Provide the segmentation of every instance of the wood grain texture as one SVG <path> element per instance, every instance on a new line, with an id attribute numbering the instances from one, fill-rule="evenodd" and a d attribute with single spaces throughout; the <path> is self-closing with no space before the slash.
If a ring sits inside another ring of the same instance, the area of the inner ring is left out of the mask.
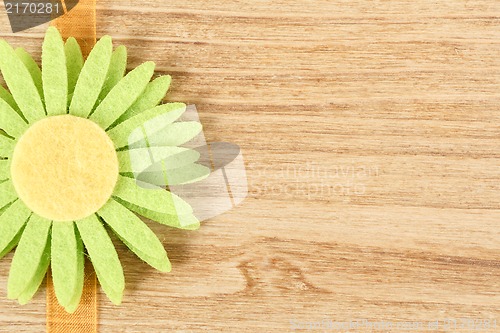
<path id="1" fill-rule="evenodd" d="M 441 321 L 435 332 L 454 332 L 443 325 L 444 318 L 497 319 L 497 325 L 481 332 L 500 331 L 500 3 L 495 0 L 397 0 L 379 1 L 357 0 L 230 0 L 211 2 L 203 0 L 165 1 L 99 0 L 98 5 L 98 36 L 109 34 L 129 49 L 130 69 L 149 59 L 157 63 L 159 72 L 173 75 L 173 87 L 167 99 L 197 104 L 209 141 L 231 141 L 243 147 L 251 195 L 239 208 L 204 223 L 198 232 L 184 232 L 150 224 L 163 241 L 174 266 L 172 274 L 157 273 L 118 245 L 128 283 L 123 306 L 114 308 L 100 292 L 100 332 L 312 332 L 306 324 L 362 319 L 395 323 Z M 45 327 L 44 289 L 30 305 L 21 308 L 4 297 L 11 255 L 0 262 L 0 332 L 42 332 Z M 44 26 L 13 35 L 9 31 L 7 18 L 1 15 L 1 36 L 17 46 L 24 46 L 39 59 Z M 368 327 L 359 327 L 351 332 L 373 331 Z M 407 332 L 399 325 L 391 332 Z M 467 327 L 459 332 L 475 332 Z"/>

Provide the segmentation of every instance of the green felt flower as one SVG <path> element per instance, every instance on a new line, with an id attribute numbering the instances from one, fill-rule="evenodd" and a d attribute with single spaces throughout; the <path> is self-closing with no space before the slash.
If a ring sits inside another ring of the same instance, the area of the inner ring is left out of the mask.
<path id="1" fill-rule="evenodd" d="M 29 54 L 21 48 L 15 50 L 4 41 L 0 39 L 0 69 L 8 88 L 0 87 L 0 178 L 0 259 L 16 247 L 8 280 L 8 297 L 25 305 L 38 290 L 50 264 L 58 302 L 70 313 L 76 310 L 82 294 L 85 252 L 91 260 L 103 290 L 113 303 L 121 304 L 125 284 L 122 266 L 107 230 L 111 231 L 141 259 L 160 271 L 170 271 L 171 266 L 164 247 L 155 235 L 135 213 L 168 226 L 192 230 L 200 226 L 190 205 L 161 186 L 193 182 L 207 176 L 210 170 L 198 163 L 199 152 L 181 146 L 201 132 L 200 123 L 176 121 L 187 108 L 181 103 L 160 104 L 172 80 L 167 75 L 150 81 L 154 71 L 154 63 L 146 62 L 126 74 L 127 51 L 122 45 L 114 50 L 110 36 L 101 37 L 85 62 L 75 39 L 69 38 L 65 44 L 56 28 L 48 29 L 43 45 L 41 69 Z"/>

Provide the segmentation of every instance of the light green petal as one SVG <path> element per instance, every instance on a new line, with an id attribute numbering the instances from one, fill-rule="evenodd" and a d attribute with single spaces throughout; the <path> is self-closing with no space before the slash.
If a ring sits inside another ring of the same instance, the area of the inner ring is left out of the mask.
<path id="1" fill-rule="evenodd" d="M 83 289 L 84 263 L 84 255 L 82 242 L 79 236 L 75 232 L 75 227 L 73 222 L 54 222 L 52 231 L 51 260 L 51 265 L 54 288 L 59 304 L 66 308 L 67 312 L 73 312 L 77 309 L 71 307 L 74 303 L 79 304 Z"/>
<path id="2" fill-rule="evenodd" d="M 42 118 L 45 116 L 44 106 L 42 100 L 29 71 L 23 63 L 18 57 L 10 45 L 5 40 L 0 40 L 0 69 L 11 93 L 25 118 L 30 122 L 33 122 Z"/>
<path id="3" fill-rule="evenodd" d="M 33 278 L 29 283 L 26 288 L 21 294 L 18 299 L 19 304 L 24 305 L 28 303 L 31 300 L 38 290 L 41 284 L 44 279 L 47 272 L 50 261 L 50 255 L 51 257 L 50 248 L 50 237 L 47 242 L 46 246 L 39 263 Z"/>
<path id="4" fill-rule="evenodd" d="M 3 207 L 10 203 L 11 203 L 17 199 L 18 197 L 14 187 L 11 181 L 9 180 L 0 183 L 0 207 Z"/>
<path id="5" fill-rule="evenodd" d="M 118 123 L 120 123 L 146 110 L 153 108 L 159 104 L 163 99 L 167 92 L 170 86 L 171 82 L 171 77 L 168 75 L 158 77 L 148 84 L 146 88 L 142 94 L 128 110 L 119 118 Z"/>
<path id="6" fill-rule="evenodd" d="M 112 242 L 102 223 L 98 219 L 95 214 L 89 217 L 76 222 L 81 237 L 89 255 L 102 288 L 110 300 L 117 305 L 121 304 L 125 284 L 123 270 L 116 251 Z"/>
<path id="7" fill-rule="evenodd" d="M 119 169 L 121 173 L 132 172 L 138 173 L 143 171 L 150 167 L 157 162 L 164 161 L 164 165 L 175 166 L 170 168 L 174 168 L 191 163 L 198 160 L 200 156 L 199 152 L 191 149 L 180 147 L 153 147 L 149 148 L 142 148 L 120 151 L 117 152 L 118 159 L 120 164 Z"/>
<path id="8" fill-rule="evenodd" d="M 150 147 L 161 146 L 179 146 L 189 141 L 198 135 L 202 130 L 202 125 L 198 122 L 193 121 L 191 122 L 176 122 L 169 125 L 163 129 L 154 133 L 147 133 L 147 139 Z"/>
<path id="9" fill-rule="evenodd" d="M 127 51 L 125 46 L 121 45 L 114 50 L 112 54 L 111 60 L 106 79 L 103 87 L 98 99 L 97 104 L 100 104 L 101 102 L 118 82 L 124 77 L 126 69 L 127 61 Z"/>
<path id="10" fill-rule="evenodd" d="M 152 185 L 160 186 L 189 184 L 200 181 L 206 178 L 210 175 L 210 169 L 202 165 L 196 163 L 173 169 L 165 169 L 161 170 L 161 163 L 156 163 L 148 170 L 139 174 L 135 177 L 137 181 Z M 152 171 L 157 166 L 156 170 Z"/>
<path id="11" fill-rule="evenodd" d="M 176 215 L 184 215 L 191 214 L 193 211 L 190 205 L 179 197 L 172 193 L 162 188 L 150 188 L 146 189 L 138 186 L 135 180 L 124 176 L 119 176 L 113 196 L 135 205 L 154 211 L 165 214 Z"/>
<path id="12" fill-rule="evenodd" d="M 82 297 L 83 288 L 82 286 L 82 291 L 78 290 L 74 295 L 71 301 L 65 308 L 65 310 L 69 313 L 73 313 L 76 311 L 80 304 L 81 297 Z M 78 267 L 78 271 L 82 273 L 78 275 L 78 278 L 77 285 L 82 285 L 83 287 L 85 276 L 85 272 L 84 274 L 85 266 L 85 258 L 83 254 L 80 259 L 80 257 L 79 256 Z M 79 245 L 82 247 L 78 250 L 84 253 L 83 244 L 79 235 L 78 233 Z"/>
<path id="13" fill-rule="evenodd" d="M 93 120 L 103 128 L 106 129 L 116 121 L 134 102 L 144 90 L 147 84 L 150 80 L 153 74 L 155 65 L 153 62 L 146 62 L 130 72 L 119 82 L 112 89 L 91 115 L 89 119 Z"/>
<path id="14" fill-rule="evenodd" d="M 0 207 L 4 207 L 10 203 L 17 199 L 17 193 L 14 187 L 14 186 L 10 180 L 8 180 L 1 183 L 0 184 Z"/>
<path id="15" fill-rule="evenodd" d="M 117 202 L 111 199 L 104 207 L 99 210 L 97 214 L 110 226 L 118 237 L 140 258 L 153 267 L 161 271 L 167 272 L 171 270 L 171 265 L 168 259 L 167 254 L 163 246 L 157 237 L 148 227 L 144 222 L 126 208 Z"/>
<path id="16" fill-rule="evenodd" d="M 9 206 L 6 206 L 5 210 L 0 217 L 0 258 L 1 258 L 12 250 L 18 243 L 25 225 L 32 212 L 25 206 L 21 200 L 17 200 Z"/>
<path id="17" fill-rule="evenodd" d="M 21 237 L 24 230 L 24 225 L 20 230 L 15 236 L 7 245 L 4 249 L 4 250 L 0 252 L 0 259 L 4 257 L 5 255 L 9 253 L 17 246 L 19 242 Z"/>
<path id="18" fill-rule="evenodd" d="M 12 203 L 9 204 L 1 208 L 0 209 L 0 215 L 2 215 L 7 209 L 8 208 L 9 208 Z"/>
<path id="19" fill-rule="evenodd" d="M 31 76 L 43 103 L 44 94 L 43 96 L 42 74 L 40 68 L 36 62 L 32 57 L 25 49 L 21 48 L 17 48 L 15 51 L 19 58 L 23 63 L 28 70 Z"/>
<path id="20" fill-rule="evenodd" d="M 46 33 L 42 48 L 42 75 L 43 87 L 46 109 L 48 116 L 66 114 L 67 108 L 68 80 L 64 42 L 58 30 L 54 27 L 49 27 Z"/>
<path id="21" fill-rule="evenodd" d="M 158 223 L 172 227 L 187 230 L 196 230 L 200 228 L 200 223 L 198 219 L 192 214 L 183 215 L 179 216 L 176 215 L 164 214 L 149 210 L 127 202 L 116 197 L 116 201 L 138 214 Z"/>
<path id="22" fill-rule="evenodd" d="M 153 133 L 147 133 L 144 129 L 141 134 L 137 133 L 137 135 L 143 137 L 135 143 L 129 144 L 129 148 L 154 147 L 175 146 L 179 146 L 189 141 L 198 135 L 202 129 L 202 125 L 198 122 L 191 121 L 187 122 L 175 122 L 166 126 L 162 129 Z"/>
<path id="23" fill-rule="evenodd" d="M 6 158 L 11 156 L 12 155 L 15 144 L 14 140 L 11 139 L 4 135 L 0 134 L 0 157 L 2 157 Z"/>
<path id="24" fill-rule="evenodd" d="M 29 292 L 32 288 L 31 284 L 37 280 L 37 274 L 40 263 L 44 261 L 45 250 L 49 241 L 49 235 L 52 222 L 33 214 L 30 218 L 23 233 L 14 255 L 9 275 L 8 284 L 8 299 L 17 299 L 25 292 Z"/>
<path id="25" fill-rule="evenodd" d="M 0 160 L 0 181 L 2 181 L 6 180 L 10 178 L 10 160 L 4 159 L 2 160 Z"/>
<path id="26" fill-rule="evenodd" d="M 64 47 L 65 51 L 67 71 L 68 81 L 68 107 L 69 107 L 74 90 L 80 73 L 84 64 L 84 59 L 80 47 L 74 36 L 67 39 Z"/>
<path id="27" fill-rule="evenodd" d="M 112 49 L 112 41 L 110 36 L 104 36 L 98 41 L 89 55 L 80 73 L 74 92 L 70 106 L 69 113 L 76 116 L 87 118 L 91 112 L 100 93 L 105 80 L 111 59 Z"/>
<path id="28" fill-rule="evenodd" d="M 13 109 L 7 102 L 0 98 L 0 127 L 8 134 L 13 137 L 18 138 L 24 133 L 28 126 L 26 122 L 22 119 L 18 112 Z"/>
<path id="29" fill-rule="evenodd" d="M 121 123 L 107 132 L 109 136 L 114 143 L 116 148 L 121 148 L 138 141 L 144 138 L 141 127 L 148 123 L 152 121 L 160 124 L 164 127 L 178 119 L 186 110 L 186 105 L 182 103 L 168 103 L 153 108 L 143 112 Z M 132 132 L 136 132 L 139 133 L 132 138 L 131 137 Z"/>
<path id="30" fill-rule="evenodd" d="M 0 99 L 4 100 L 6 102 L 20 115 L 21 115 L 21 113 L 17 104 L 12 96 L 4 87 L 0 85 Z"/>

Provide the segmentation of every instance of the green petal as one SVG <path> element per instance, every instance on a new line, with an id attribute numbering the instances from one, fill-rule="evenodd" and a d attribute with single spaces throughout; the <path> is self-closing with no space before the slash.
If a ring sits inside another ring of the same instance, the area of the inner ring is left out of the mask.
<path id="1" fill-rule="evenodd" d="M 0 215 L 2 215 L 7 209 L 8 208 L 9 208 L 12 203 L 5 205 L 4 207 L 0 208 Z"/>
<path id="2" fill-rule="evenodd" d="M 115 200 L 138 214 L 161 224 L 176 228 L 188 230 L 196 230 L 200 227 L 200 223 L 198 219 L 192 214 L 182 215 L 180 216 L 160 213 L 143 208 L 132 204 L 118 198 Z"/>
<path id="3" fill-rule="evenodd" d="M 44 94 L 43 96 L 42 73 L 40 68 L 36 62 L 32 57 L 25 49 L 21 48 L 17 48 L 15 51 L 19 58 L 23 63 L 28 70 L 31 76 L 39 94 L 43 102 Z"/>
<path id="4" fill-rule="evenodd" d="M 18 112 L 13 109 L 7 102 L 0 98 L 0 127 L 8 134 L 13 137 L 18 138 L 24 133 L 28 126 L 26 122 L 22 119 Z"/>
<path id="5" fill-rule="evenodd" d="M 44 106 L 42 100 L 29 71 L 23 63 L 18 57 L 10 45 L 5 40 L 0 40 L 0 69 L 12 95 L 19 107 L 22 113 L 29 122 L 33 122 L 42 118 L 45 116 Z"/>
<path id="6" fill-rule="evenodd" d="M 111 227 L 116 235 L 140 258 L 153 267 L 161 271 L 167 272 L 171 270 L 171 265 L 168 259 L 167 254 L 162 244 L 156 236 L 147 226 L 144 222 L 126 208 L 117 202 L 111 199 L 104 207 L 99 210 L 97 214 Z"/>
<path id="7" fill-rule="evenodd" d="M 11 203 L 17 199 L 17 194 L 13 185 L 11 181 L 9 180 L 0 183 L 0 207 L 3 207 L 10 203 Z"/>
<path id="8" fill-rule="evenodd" d="M 126 112 L 119 118 L 118 123 L 120 123 L 146 110 L 153 108 L 159 104 L 163 99 L 167 92 L 170 86 L 171 82 L 171 77 L 168 75 L 164 76 L 160 76 L 148 84 L 146 88 L 142 94 Z"/>
<path id="9" fill-rule="evenodd" d="M 153 74 L 155 65 L 153 62 L 146 62 L 127 74 L 107 95 L 95 110 L 89 118 L 97 123 L 103 128 L 107 129 L 111 125 L 131 106 L 144 90 L 147 84 L 150 80 Z"/>
<path id="10" fill-rule="evenodd" d="M 108 131 L 107 133 L 114 143 L 116 148 L 121 148 L 138 141 L 144 138 L 141 126 L 152 121 L 160 124 L 164 127 L 178 119 L 186 110 L 186 105 L 182 103 L 168 103 L 153 108 L 143 112 L 131 118 L 126 120 Z M 133 132 L 135 133 L 131 138 Z"/>
<path id="11" fill-rule="evenodd" d="M 117 154 L 120 166 L 120 172 L 131 172 L 138 173 L 143 171 L 150 167 L 157 162 L 164 161 L 165 165 L 179 166 L 188 164 L 198 160 L 200 156 L 199 152 L 191 149 L 180 147 L 152 147 L 150 148 L 140 148 L 122 151 L 118 151 Z"/>
<path id="12" fill-rule="evenodd" d="M 136 142 L 128 145 L 130 148 L 153 147 L 176 146 L 182 145 L 197 136 L 202 131 L 202 126 L 199 122 L 193 121 L 187 122 L 175 122 L 164 127 L 165 128 L 159 130 L 154 133 L 146 133 L 145 128 L 141 133 L 137 133 L 137 136 L 142 138 Z"/>
<path id="13" fill-rule="evenodd" d="M 98 99 L 97 104 L 100 104 L 101 102 L 118 82 L 124 77 L 126 69 L 127 61 L 127 51 L 125 46 L 121 45 L 114 50 L 112 54 L 111 60 L 106 79 L 103 87 Z"/>
<path id="14" fill-rule="evenodd" d="M 17 246 L 19 242 L 21 237 L 24 230 L 24 225 L 19 232 L 15 236 L 7 245 L 1 253 L 0 251 L 0 259 L 4 257 L 5 255 L 9 253 Z"/>
<path id="15" fill-rule="evenodd" d="M 15 144 L 14 140 L 5 136 L 1 134 L 0 135 L 0 157 L 2 157 L 6 158 L 11 156 L 12 155 Z"/>
<path id="16" fill-rule="evenodd" d="M 138 174 L 135 178 L 138 182 L 142 182 L 146 184 L 160 186 L 189 184 L 200 181 L 206 178 L 210 175 L 210 169 L 200 164 L 192 164 L 174 169 L 161 169 L 161 163 L 157 163 L 145 172 Z M 153 172 L 153 169 L 158 165 L 160 165 Z"/>
<path id="17" fill-rule="evenodd" d="M 18 299 L 19 304 L 24 305 L 28 303 L 33 297 L 36 293 L 45 277 L 50 263 L 50 238 L 49 238 L 37 268 L 33 278 L 29 283 L 26 288 L 21 294 Z"/>
<path id="18" fill-rule="evenodd" d="M 4 100 L 6 102 L 20 115 L 21 115 L 21 113 L 17 104 L 12 96 L 4 87 L 0 85 L 0 99 Z"/>
<path id="19" fill-rule="evenodd" d="M 10 178 L 10 160 L 4 159 L 5 160 L 0 160 L 0 181 L 2 181 L 6 180 Z"/>
<path id="20" fill-rule="evenodd" d="M 14 255 L 9 275 L 8 284 L 8 299 L 17 299 L 25 292 L 29 292 L 32 288 L 31 284 L 37 280 L 37 274 L 39 266 L 43 262 L 46 248 L 49 241 L 49 235 L 52 222 L 33 214 L 30 218 L 23 233 L 20 241 Z"/>
<path id="21" fill-rule="evenodd" d="M 105 293 L 112 302 L 117 305 L 121 304 L 125 284 L 123 270 L 114 246 L 109 236 L 101 222 L 97 218 L 95 214 L 89 217 L 76 222 L 79 231 L 84 244 L 90 257 L 100 283 Z"/>
<path id="22" fill-rule="evenodd" d="M 82 69 L 75 87 L 74 92 L 70 106 L 69 113 L 76 116 L 87 118 L 91 112 L 100 93 L 105 80 L 111 59 L 112 49 L 112 42 L 111 37 L 105 36 L 98 41 L 89 55 Z"/>
<path id="23" fill-rule="evenodd" d="M 138 186 L 135 180 L 124 176 L 119 176 L 113 196 L 117 197 L 125 201 L 143 208 L 161 213 L 173 215 L 185 215 L 190 214 L 193 212 L 190 205 L 179 197 L 172 193 L 162 188 L 150 188 L 146 189 Z"/>
<path id="24" fill-rule="evenodd" d="M 12 250 L 18 243 L 25 225 L 31 214 L 31 211 L 23 204 L 21 200 L 14 201 L 14 203 L 7 207 L 0 217 L 0 258 L 1 258 Z"/>
<path id="25" fill-rule="evenodd" d="M 67 70 L 68 82 L 68 100 L 70 100 L 69 96 L 73 94 L 79 75 L 83 67 L 84 63 L 84 59 L 79 45 L 75 38 L 71 37 L 67 39 L 64 47 L 65 53 Z"/>
<path id="26" fill-rule="evenodd" d="M 69 313 L 74 313 L 78 308 L 80 304 L 80 302 L 83 290 L 83 287 L 81 291 L 79 290 L 75 293 L 71 301 L 65 308 L 65 310 Z M 83 286 L 84 283 L 85 275 L 84 271 L 85 269 L 85 258 L 83 254 L 78 262 L 78 271 L 82 273 L 80 275 L 79 273 L 77 284 Z M 78 251 L 80 251 L 84 254 L 83 243 L 79 235 L 78 234 L 78 239 L 80 240 L 79 244 L 81 245 L 81 249 Z"/>
<path id="27" fill-rule="evenodd" d="M 169 125 L 163 129 L 154 133 L 147 133 L 147 139 L 149 146 L 153 147 L 158 146 L 179 146 L 189 141 L 195 137 L 200 133 L 202 129 L 202 125 L 198 122 L 193 121 L 191 122 L 179 122 L 173 123 Z"/>
<path id="28" fill-rule="evenodd" d="M 3 207 L 10 203 L 14 201 L 18 198 L 17 193 L 11 181 L 7 180 L 8 181 L 1 182 L 0 185 L 0 207 Z"/>
<path id="29" fill-rule="evenodd" d="M 176 146 L 184 144 L 199 135 L 202 131 L 202 127 L 201 123 L 194 121 L 190 121 L 186 122 L 178 122 L 174 123 L 167 127 L 163 130 L 149 136 L 148 139 L 150 143 L 150 146 L 157 146 L 172 145 Z"/>
<path id="30" fill-rule="evenodd" d="M 58 30 L 54 27 L 49 27 L 46 33 L 42 48 L 42 75 L 43 87 L 46 109 L 48 115 L 57 115 L 66 114 L 67 105 L 68 83 L 65 49 L 63 40 Z"/>
<path id="31" fill-rule="evenodd" d="M 52 231 L 52 235 L 51 256 L 52 254 L 51 265 L 54 288 L 59 304 L 66 308 L 69 312 L 73 312 L 77 309 L 71 307 L 74 303 L 79 304 L 83 289 L 84 261 L 83 245 L 81 240 L 75 231 L 75 227 L 73 222 L 54 222 Z"/>

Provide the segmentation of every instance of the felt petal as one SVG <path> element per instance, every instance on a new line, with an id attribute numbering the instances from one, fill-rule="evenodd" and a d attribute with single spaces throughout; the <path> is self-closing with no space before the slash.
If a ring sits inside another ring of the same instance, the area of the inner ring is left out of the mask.
<path id="1" fill-rule="evenodd" d="M 153 74 L 155 65 L 153 62 L 146 62 L 128 73 L 107 95 L 91 115 L 89 118 L 99 124 L 102 128 L 106 129 L 116 121 L 134 102 L 144 90 L 147 84 L 150 80 Z"/>
<path id="2" fill-rule="evenodd" d="M 150 188 L 146 189 L 138 186 L 135 180 L 124 176 L 119 176 L 113 195 L 125 201 L 143 208 L 161 213 L 173 215 L 183 215 L 190 214 L 193 212 L 190 205 L 179 197 L 172 193 L 162 188 Z"/>
<path id="3" fill-rule="evenodd" d="M 17 104 L 12 96 L 4 87 L 0 85 L 0 99 L 1 99 L 8 103 L 17 113 L 21 115 L 21 113 Z"/>
<path id="4" fill-rule="evenodd" d="M 135 177 L 138 182 L 159 186 L 178 185 L 188 184 L 203 180 L 210 175 L 210 169 L 200 164 L 191 164 L 177 169 L 167 169 L 161 170 L 159 166 L 156 171 L 150 171 L 151 168 L 139 174 Z M 160 163 L 156 163 L 154 166 Z"/>
<path id="5" fill-rule="evenodd" d="M 114 50 L 111 57 L 111 60 L 106 79 L 103 87 L 98 99 L 97 103 L 99 104 L 107 95 L 116 84 L 124 77 L 126 69 L 127 61 L 127 51 L 125 46 L 121 45 Z"/>
<path id="6" fill-rule="evenodd" d="M 162 101 L 168 90 L 170 86 L 171 82 L 171 77 L 168 75 L 158 77 L 148 84 L 146 88 L 142 94 L 126 112 L 119 118 L 118 123 L 120 123 L 127 119 L 132 117 L 142 112 L 143 111 L 148 110 L 158 105 Z"/>
<path id="7" fill-rule="evenodd" d="M 45 110 L 40 95 L 28 69 L 18 57 L 10 45 L 5 40 L 0 40 L 0 69 L 11 93 L 25 118 L 30 122 L 37 121 L 45 116 Z"/>
<path id="8" fill-rule="evenodd" d="M 20 305 L 25 305 L 31 300 L 38 290 L 47 273 L 50 262 L 50 255 L 51 257 L 50 248 L 50 238 L 49 238 L 35 273 L 34 276 L 27 286 L 25 290 L 19 295 L 18 301 Z"/>
<path id="9" fill-rule="evenodd" d="M 118 151 L 117 155 L 120 166 L 119 168 L 120 172 L 131 172 L 138 173 L 144 171 L 156 162 L 164 161 L 166 165 L 173 165 L 178 166 L 185 165 L 198 160 L 200 156 L 199 152 L 191 149 L 180 147 L 153 147 L 149 148 L 140 148 L 122 151 Z"/>
<path id="10" fill-rule="evenodd" d="M 79 45 L 75 38 L 71 37 L 67 39 L 64 47 L 65 53 L 67 70 L 68 82 L 68 107 L 72 99 L 70 97 L 73 93 L 80 73 L 84 64 L 83 56 Z"/>
<path id="11" fill-rule="evenodd" d="M 143 208 L 120 199 L 121 198 L 115 198 L 117 202 L 121 203 L 124 206 L 140 215 L 158 223 L 172 227 L 181 229 L 190 230 L 197 230 L 200 226 L 200 222 L 193 214 L 181 215 L 180 216 L 160 213 Z"/>
<path id="12" fill-rule="evenodd" d="M 80 304 L 81 296 L 82 298 L 83 287 L 81 291 L 79 290 L 75 293 L 71 301 L 65 308 L 65 310 L 69 313 L 74 313 L 79 306 Z M 85 275 L 84 271 L 85 267 L 85 258 L 83 254 L 78 262 L 78 272 L 82 272 L 78 274 L 78 285 L 82 285 L 83 286 L 84 282 Z M 77 238 L 80 239 L 81 250 L 82 254 L 84 253 L 83 244 L 83 242 L 81 242 L 81 238 Z M 78 233 L 78 237 L 80 237 L 79 235 Z"/>
<path id="13" fill-rule="evenodd" d="M 10 160 L 4 159 L 2 160 L 0 160 L 0 181 L 2 181 L 6 180 L 10 178 Z"/>
<path id="14" fill-rule="evenodd" d="M 163 246 L 157 237 L 148 227 L 148 226 L 133 213 L 117 202 L 111 199 L 104 207 L 99 210 L 97 214 L 111 227 L 114 232 L 127 246 L 132 251 L 140 258 L 153 267 L 161 271 L 166 272 L 171 271 L 171 265 L 168 259 L 167 254 Z"/>
<path id="15" fill-rule="evenodd" d="M 91 215 L 90 217 L 77 221 L 76 224 L 79 232 L 93 265 L 102 288 L 110 300 L 117 305 L 121 304 L 125 284 L 123 270 L 114 246 L 109 236 L 101 222 L 98 219 L 96 215 Z"/>
<path id="16" fill-rule="evenodd" d="M 80 237 L 76 233 L 75 227 L 73 222 L 54 222 L 52 232 L 51 257 L 51 266 L 54 288 L 59 304 L 66 308 L 67 312 L 74 312 L 77 308 L 72 308 L 72 304 L 79 303 L 83 290 L 84 258 L 83 245 Z"/>
<path id="17" fill-rule="evenodd" d="M 112 41 L 110 36 L 104 36 L 98 41 L 89 55 L 81 71 L 76 84 L 69 110 L 70 114 L 84 118 L 87 118 L 91 112 L 100 93 L 105 80 L 111 59 L 112 49 Z"/>
<path id="18" fill-rule="evenodd" d="M 28 70 L 31 76 L 43 103 L 43 97 L 44 97 L 43 93 L 42 74 L 40 68 L 36 62 L 32 57 L 25 49 L 21 48 L 17 48 L 15 51 L 19 58 L 23 63 Z"/>
<path id="19" fill-rule="evenodd" d="M 42 70 L 43 94 L 45 101 L 46 109 L 48 116 L 66 114 L 68 89 L 68 81 L 66 59 L 64 43 L 58 30 L 54 27 L 49 27 L 46 33 L 42 48 Z"/>
<path id="20" fill-rule="evenodd" d="M 14 237 L 7 245 L 4 249 L 4 250 L 0 252 L 0 259 L 4 257 L 4 256 L 12 251 L 18 244 L 24 230 L 25 225 L 20 230 Z"/>
<path id="21" fill-rule="evenodd" d="M 25 225 L 32 212 L 25 206 L 21 200 L 17 200 L 11 205 L 6 207 L 4 212 L 0 216 L 0 258 L 11 251 L 18 243 Z"/>
<path id="22" fill-rule="evenodd" d="M 13 258 L 8 281 L 8 299 L 18 299 L 25 291 L 29 291 L 31 282 L 36 282 L 39 265 L 43 262 L 48 241 L 52 222 L 33 214 L 30 218 L 27 224 Z"/>
<path id="23" fill-rule="evenodd" d="M 13 137 L 18 138 L 24 133 L 28 126 L 26 122 L 22 118 L 17 111 L 14 110 L 7 102 L 0 98 L 0 127 L 8 134 Z"/>
<path id="24" fill-rule="evenodd" d="M 163 129 L 154 133 L 147 133 L 147 139 L 150 147 L 159 146 L 179 146 L 189 141 L 198 135 L 202 130 L 202 126 L 199 122 L 192 121 L 188 122 L 176 122 L 169 125 Z"/>
<path id="25" fill-rule="evenodd" d="M 186 109 L 186 105 L 182 103 L 168 103 L 152 108 L 126 120 L 115 127 L 107 131 L 108 135 L 114 143 L 116 148 L 121 148 L 143 139 L 144 135 L 141 135 L 142 131 L 141 127 L 147 122 L 151 122 L 152 120 L 161 124 L 165 127 L 167 125 L 173 122 L 183 114 Z M 132 132 L 138 132 L 138 135 L 135 135 L 134 138 L 130 138 Z"/>
<path id="26" fill-rule="evenodd" d="M 0 215 L 2 215 L 12 203 L 9 204 L 1 208 L 0 209 Z"/>
<path id="27" fill-rule="evenodd" d="M 9 180 L 8 180 L 1 183 L 0 184 L 0 207 L 3 207 L 10 203 L 14 202 L 18 197 L 16 191 L 11 181 Z"/>
<path id="28" fill-rule="evenodd" d="M 14 140 L 5 136 L 5 135 L 0 134 L 0 157 L 5 157 L 3 158 L 9 157 L 11 156 L 14 148 L 15 144 Z"/>
<path id="29" fill-rule="evenodd" d="M 21 200 L 18 200 L 11 205 L 7 207 L 0 217 L 0 258 L 1 258 L 11 251 L 18 243 L 25 225 L 31 215 L 31 211 L 25 206 Z"/>

